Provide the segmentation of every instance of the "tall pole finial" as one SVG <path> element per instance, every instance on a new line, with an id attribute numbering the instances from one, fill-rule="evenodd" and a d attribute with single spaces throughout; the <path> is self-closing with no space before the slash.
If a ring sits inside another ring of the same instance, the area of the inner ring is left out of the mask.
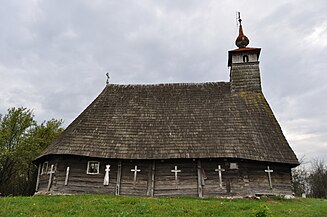
<path id="1" fill-rule="evenodd" d="M 109 81 L 110 77 L 108 71 L 106 74 L 107 80 L 106 81 L 106 85 L 110 84 L 109 83 Z"/>
<path id="2" fill-rule="evenodd" d="M 238 13 L 238 21 L 241 26 L 241 24 L 242 20 L 240 16 L 240 12 L 236 12 Z"/>

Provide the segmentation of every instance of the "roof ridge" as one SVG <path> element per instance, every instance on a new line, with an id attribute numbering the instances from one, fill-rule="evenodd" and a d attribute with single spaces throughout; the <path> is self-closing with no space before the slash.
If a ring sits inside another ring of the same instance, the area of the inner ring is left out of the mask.
<path id="1" fill-rule="evenodd" d="M 194 82 L 196 83 L 189 82 L 185 82 L 167 83 L 158 83 L 140 84 L 127 84 L 111 83 L 107 85 L 109 86 L 113 86 L 128 87 L 139 86 L 137 87 L 147 86 L 151 87 L 152 86 L 187 86 L 191 85 L 198 86 L 206 85 L 223 84 L 227 84 L 231 83 L 226 81 L 227 82 Z"/>

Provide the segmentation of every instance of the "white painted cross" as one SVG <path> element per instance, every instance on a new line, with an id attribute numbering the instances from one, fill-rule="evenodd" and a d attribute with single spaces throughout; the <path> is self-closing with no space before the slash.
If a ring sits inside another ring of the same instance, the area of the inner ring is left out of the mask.
<path id="1" fill-rule="evenodd" d="M 69 166 L 66 168 L 66 172 L 65 183 L 63 184 L 68 185 L 69 171 L 70 173 L 70 167 Z"/>
<path id="2" fill-rule="evenodd" d="M 48 191 L 50 191 L 51 186 L 52 182 L 52 178 L 54 173 L 55 173 L 54 166 L 52 163 L 50 171 L 48 172 L 49 176 L 48 187 Z"/>
<path id="3" fill-rule="evenodd" d="M 109 185 L 109 179 L 110 169 L 110 165 L 106 165 L 105 173 L 103 185 Z"/>
<path id="4" fill-rule="evenodd" d="M 134 182 L 133 186 L 135 189 L 136 184 L 137 172 L 140 172 L 141 170 L 137 168 L 137 165 L 135 165 L 134 169 L 131 169 L 132 172 L 134 172 Z"/>
<path id="5" fill-rule="evenodd" d="M 179 171 L 176 165 L 174 169 L 175 170 L 171 170 L 172 173 L 175 173 L 175 182 L 176 188 L 177 190 L 178 182 L 178 173 L 182 171 L 180 169 Z"/>
<path id="6" fill-rule="evenodd" d="M 224 170 L 226 169 L 222 169 L 220 164 L 219 166 L 218 164 L 218 168 L 214 170 L 217 172 L 218 172 L 219 178 L 219 185 L 221 189 L 222 187 L 222 172 L 226 171 Z"/>
<path id="7" fill-rule="evenodd" d="M 267 166 L 267 170 L 264 171 L 268 173 L 269 185 L 271 190 L 272 189 L 272 185 L 271 174 L 273 171 L 272 169 L 271 171 L 269 166 Z"/>
<path id="8" fill-rule="evenodd" d="M 226 171 L 225 170 L 224 168 L 223 170 L 219 164 L 217 169 L 214 170 L 217 172 L 218 172 L 219 180 L 219 187 L 222 188 L 223 186 L 223 177 L 222 172 Z"/>

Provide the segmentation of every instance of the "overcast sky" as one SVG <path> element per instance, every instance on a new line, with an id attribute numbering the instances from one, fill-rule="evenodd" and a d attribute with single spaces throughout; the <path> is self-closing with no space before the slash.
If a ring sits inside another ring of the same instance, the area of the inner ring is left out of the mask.
<path id="1" fill-rule="evenodd" d="M 110 71 L 111 83 L 153 83 L 229 81 L 229 70 L 227 66 L 227 51 L 235 48 L 234 42 L 237 36 L 236 11 L 241 11 L 244 31 L 251 41 L 249 46 L 262 48 L 260 62 L 263 91 L 291 146 L 300 159 L 304 155 L 307 161 L 314 158 L 327 159 L 327 0 L 278 0 L 272 1 L 250 0 L 239 1 L 203 0 L 75 0 L 9 0 L 0 0 L 0 113 L 5 114 L 8 108 L 21 106 L 33 109 L 38 122 L 55 118 L 64 120 L 66 126 L 89 105 L 105 86 L 105 73 Z"/>

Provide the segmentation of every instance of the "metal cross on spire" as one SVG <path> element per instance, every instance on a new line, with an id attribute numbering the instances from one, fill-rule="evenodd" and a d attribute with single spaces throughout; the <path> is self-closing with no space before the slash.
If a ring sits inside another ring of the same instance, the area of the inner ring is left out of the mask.
<path id="1" fill-rule="evenodd" d="M 106 74 L 107 80 L 106 81 L 106 85 L 108 85 L 109 84 L 110 76 L 108 72 Z"/>
<path id="2" fill-rule="evenodd" d="M 242 20 L 240 16 L 240 12 L 237 12 L 237 20 L 241 26 L 241 24 Z"/>

